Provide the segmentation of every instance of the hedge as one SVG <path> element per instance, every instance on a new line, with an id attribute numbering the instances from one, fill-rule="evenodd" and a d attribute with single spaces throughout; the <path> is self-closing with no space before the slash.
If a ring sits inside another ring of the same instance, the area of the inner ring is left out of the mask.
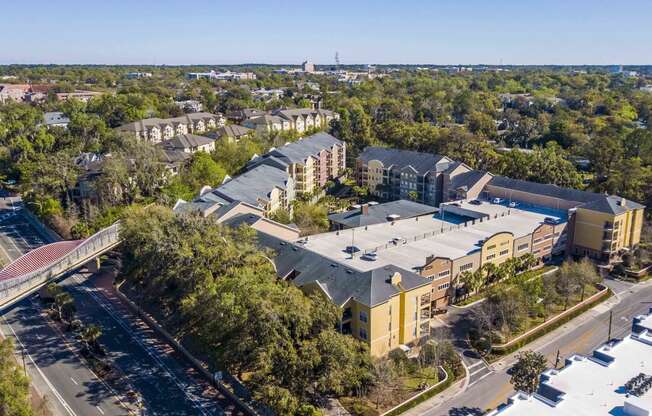
<path id="1" fill-rule="evenodd" d="M 549 325 L 550 326 L 545 326 L 511 345 L 508 347 L 492 347 L 492 351 L 489 358 L 489 361 L 494 361 L 507 354 L 514 352 L 538 338 L 554 330 L 587 311 L 599 303 L 600 303 L 611 297 L 613 293 L 609 288 L 605 295 L 598 298 L 584 305 L 573 312 Z"/>

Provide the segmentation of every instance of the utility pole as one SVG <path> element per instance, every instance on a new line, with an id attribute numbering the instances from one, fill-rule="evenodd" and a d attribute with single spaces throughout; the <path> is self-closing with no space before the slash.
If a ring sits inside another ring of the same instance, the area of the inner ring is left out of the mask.
<path id="1" fill-rule="evenodd" d="M 609 319 L 609 323 L 608 336 L 607 342 L 611 341 L 612 327 L 613 315 L 613 311 L 610 311 Z"/>
<path id="2" fill-rule="evenodd" d="M 554 368 L 557 369 L 560 359 L 560 350 L 558 349 L 555 361 L 555 365 Z"/>

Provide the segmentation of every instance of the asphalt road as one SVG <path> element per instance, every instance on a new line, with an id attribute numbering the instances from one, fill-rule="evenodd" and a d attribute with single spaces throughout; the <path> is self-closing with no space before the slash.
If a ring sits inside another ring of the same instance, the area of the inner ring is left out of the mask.
<path id="1" fill-rule="evenodd" d="M 32 296 L 21 301 L 2 313 L 0 320 L 0 330 L 4 336 L 14 339 L 19 360 L 25 359 L 25 367 L 37 391 L 45 397 L 50 407 L 55 414 L 64 416 L 119 415 L 127 414 L 109 388 L 94 375 L 41 315 L 40 305 L 34 305 Z M 0 204 L 0 250 L 3 256 L 13 260 L 28 251 L 45 243 L 44 238 L 20 215 L 12 211 L 9 204 Z"/>
<path id="2" fill-rule="evenodd" d="M 613 312 L 612 327 L 612 338 L 622 338 L 630 332 L 632 320 L 635 316 L 647 313 L 652 305 L 652 282 L 638 285 L 617 281 L 606 280 L 606 282 L 616 294 L 616 296 L 527 346 L 523 349 L 532 349 L 545 355 L 548 360 L 549 367 L 554 367 L 558 350 L 560 355 L 560 366 L 564 365 L 564 359 L 575 353 L 588 354 L 608 340 L 610 312 Z M 419 414 L 429 416 L 455 416 L 482 415 L 487 410 L 496 408 L 507 401 L 514 391 L 510 383 L 507 371 L 515 361 L 511 356 L 472 376 L 467 388 L 457 395 L 442 402 L 435 399 L 432 407 L 422 410 Z M 482 367 L 477 365 L 471 368 L 472 373 Z M 468 366 L 470 361 L 464 359 Z"/>
<path id="3" fill-rule="evenodd" d="M 148 415 L 203 415 L 240 414 L 233 404 L 197 376 L 191 366 L 180 358 L 169 345 L 160 340 L 152 330 L 129 311 L 122 303 L 110 298 L 95 285 L 98 276 L 78 273 L 64 279 L 61 283 L 75 299 L 79 318 L 86 323 L 92 322 L 101 327 L 103 333 L 100 339 L 117 365 L 126 375 L 130 383 L 141 395 Z M 5 336 L 13 337 L 19 353 L 24 350 L 27 370 L 37 390 L 45 396 L 55 414 L 65 416 L 122 415 L 127 413 L 120 405 L 113 392 L 88 369 L 83 364 L 63 337 L 43 319 L 41 306 L 34 295 L 19 302 L 0 316 L 0 329 Z M 44 238 L 19 214 L 15 214 L 0 201 L 0 253 L 13 260 L 25 252 L 45 243 Z"/>

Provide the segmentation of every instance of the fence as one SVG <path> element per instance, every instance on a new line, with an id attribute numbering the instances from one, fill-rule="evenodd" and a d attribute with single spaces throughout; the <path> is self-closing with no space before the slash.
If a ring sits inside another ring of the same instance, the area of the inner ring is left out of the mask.
<path id="1" fill-rule="evenodd" d="M 71 251 L 55 262 L 21 276 L 0 281 L 0 302 L 4 303 L 9 300 L 14 299 L 34 288 L 38 287 L 52 279 L 57 277 L 66 272 L 87 262 L 91 259 L 113 247 L 120 242 L 119 233 L 119 222 L 112 225 L 98 232 L 85 240 Z"/>

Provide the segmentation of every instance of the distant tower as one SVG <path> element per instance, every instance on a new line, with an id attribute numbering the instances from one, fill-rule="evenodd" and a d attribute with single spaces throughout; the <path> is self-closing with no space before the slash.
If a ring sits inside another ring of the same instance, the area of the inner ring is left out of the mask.
<path id="1" fill-rule="evenodd" d="M 338 72 L 340 68 L 340 63 L 339 52 L 336 51 L 335 53 L 335 57 L 336 69 Z"/>

